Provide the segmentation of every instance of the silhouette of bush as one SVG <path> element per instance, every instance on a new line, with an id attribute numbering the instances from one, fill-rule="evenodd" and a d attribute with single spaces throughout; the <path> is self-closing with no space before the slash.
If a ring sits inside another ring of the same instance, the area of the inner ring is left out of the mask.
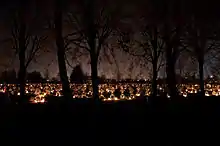
<path id="1" fill-rule="evenodd" d="M 28 82 L 33 83 L 41 83 L 43 80 L 43 78 L 40 72 L 34 71 L 32 72 L 27 74 L 27 78 Z"/>

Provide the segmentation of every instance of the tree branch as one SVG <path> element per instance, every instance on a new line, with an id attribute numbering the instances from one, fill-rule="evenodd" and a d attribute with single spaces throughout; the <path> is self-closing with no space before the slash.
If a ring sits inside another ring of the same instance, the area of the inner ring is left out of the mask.
<path id="1" fill-rule="evenodd" d="M 41 47 L 41 43 L 47 39 L 47 37 L 39 37 L 38 39 L 38 36 L 33 36 L 31 39 L 32 43 L 32 47 L 31 48 L 29 53 L 28 51 L 28 55 L 25 66 L 27 68 L 30 63 L 34 58 L 35 57 L 37 52 L 41 49 L 42 45 Z"/>

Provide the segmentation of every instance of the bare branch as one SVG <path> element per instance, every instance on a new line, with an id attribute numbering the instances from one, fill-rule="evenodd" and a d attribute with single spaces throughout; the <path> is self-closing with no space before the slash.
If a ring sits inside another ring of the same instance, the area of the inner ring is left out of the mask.
<path id="1" fill-rule="evenodd" d="M 70 54 L 71 56 L 72 61 L 74 61 L 83 56 L 86 56 L 87 54 L 83 52 L 78 49 L 72 49 L 74 48 L 70 49 L 74 51 L 72 52 L 66 52 L 65 55 L 65 59 L 67 63 L 67 65 L 71 67 L 72 68 L 74 68 L 74 66 L 72 66 L 67 56 L 67 54 Z"/>
<path id="2" fill-rule="evenodd" d="M 41 48 L 42 50 L 42 45 L 41 45 L 43 41 L 44 41 L 48 38 L 47 37 L 43 37 L 33 36 L 32 35 L 31 40 L 32 45 L 29 52 L 27 52 L 28 54 L 25 66 L 27 68 L 30 63 L 35 57 L 37 53 Z"/>
<path id="3" fill-rule="evenodd" d="M 216 44 L 216 41 L 214 39 L 211 44 L 210 44 L 206 50 L 205 54 L 206 53 L 207 53 L 211 51 Z"/>
<path id="4" fill-rule="evenodd" d="M 65 53 L 65 57 L 64 55 L 67 65 L 69 66 L 73 69 L 75 67 L 71 65 Z"/>
<path id="5" fill-rule="evenodd" d="M 72 41 L 70 42 L 80 48 L 85 49 L 90 52 L 90 48 L 89 50 L 88 47 L 81 45 L 81 43 L 80 42 Z"/>

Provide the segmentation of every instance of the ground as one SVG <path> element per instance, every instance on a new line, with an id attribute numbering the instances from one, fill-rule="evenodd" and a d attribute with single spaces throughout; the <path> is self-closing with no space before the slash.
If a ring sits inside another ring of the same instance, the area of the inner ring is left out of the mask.
<path id="1" fill-rule="evenodd" d="M 73 143 L 82 145 L 87 144 L 124 144 L 122 145 L 129 144 L 134 141 L 137 145 L 144 143 L 156 145 L 162 144 L 168 145 L 173 144 L 177 145 L 195 141 L 197 145 L 199 141 L 204 144 L 203 141 L 207 141 L 206 135 L 211 135 L 217 132 L 219 113 L 217 99 L 213 97 L 211 102 L 191 102 L 175 103 L 154 101 L 150 105 L 143 101 L 132 101 L 117 103 L 106 103 L 97 108 L 89 101 L 72 102 L 70 108 L 63 104 L 31 105 L 12 105 L 1 107 L 1 142 L 14 143 L 18 144 L 23 143 L 31 144 L 35 143 L 44 144 L 42 143 L 57 144 L 59 143 L 63 145 Z M 208 141 L 209 143 L 215 141 Z"/>

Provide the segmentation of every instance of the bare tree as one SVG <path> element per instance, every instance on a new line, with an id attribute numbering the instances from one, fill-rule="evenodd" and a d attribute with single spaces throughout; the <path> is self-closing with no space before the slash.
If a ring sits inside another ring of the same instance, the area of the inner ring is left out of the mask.
<path id="1" fill-rule="evenodd" d="M 180 55 L 176 63 L 176 71 L 177 69 L 180 76 L 184 76 L 185 74 L 185 72 L 189 71 L 193 71 L 193 70 L 196 66 L 194 64 L 194 60 L 192 60 L 192 59 L 186 51 L 184 49 L 184 52 L 182 52 L 181 57 Z"/>
<path id="2" fill-rule="evenodd" d="M 164 45 L 159 32 L 159 28 L 155 25 L 149 29 L 144 31 L 143 34 L 147 41 L 147 45 L 144 47 L 149 47 L 143 50 L 145 50 L 145 57 L 146 61 L 149 61 L 152 65 L 152 72 L 153 76 L 152 81 L 152 95 L 155 97 L 157 94 L 157 78 L 159 69 L 163 66 L 163 56 L 164 50 L 163 50 Z"/>
<path id="3" fill-rule="evenodd" d="M 113 45 L 105 44 L 107 45 L 103 46 L 103 50 L 102 53 L 104 54 L 99 57 L 100 58 L 99 62 L 101 63 L 103 59 L 104 60 L 105 59 L 110 65 L 114 65 L 114 66 L 116 70 L 116 78 L 118 81 L 121 80 L 121 74 L 119 65 L 119 61 L 116 54 L 117 48 Z"/>
<path id="4" fill-rule="evenodd" d="M 58 63 L 59 69 L 59 73 L 62 85 L 63 93 L 66 99 L 72 99 L 72 93 L 70 89 L 66 66 L 65 57 L 66 48 L 64 39 L 63 34 L 63 12 L 63 1 L 61 0 L 55 0 L 55 6 L 54 17 L 54 21 L 55 29 L 54 27 L 56 41 L 57 51 Z"/>
<path id="5" fill-rule="evenodd" d="M 151 1 L 152 5 L 151 6 L 154 12 L 154 17 L 156 17 L 159 21 L 158 23 L 162 26 L 161 33 L 162 38 L 164 42 L 165 50 L 164 48 L 166 60 L 166 74 L 167 78 L 168 92 L 171 97 L 174 98 L 178 96 L 178 93 L 176 85 L 176 75 L 175 70 L 176 62 L 181 53 L 181 52 L 186 48 L 182 47 L 182 36 L 184 25 L 184 13 L 185 7 L 184 3 L 181 3 L 184 1 L 177 1 L 170 0 L 166 1 L 161 1 L 160 2 L 164 2 L 159 4 L 159 2 L 160 1 Z"/>
<path id="6" fill-rule="evenodd" d="M 70 39 L 74 45 L 80 48 L 82 48 L 89 52 L 91 68 L 92 83 L 93 91 L 93 96 L 96 101 L 98 101 L 99 100 L 98 95 L 98 71 L 97 69 L 100 52 L 103 47 L 107 42 L 107 39 L 112 35 L 113 31 L 113 29 L 116 25 L 118 21 L 119 15 L 119 9 L 117 6 L 113 8 L 113 6 L 115 6 L 112 1 L 104 1 L 106 2 L 95 0 L 83 0 L 78 3 L 77 8 L 81 8 L 80 12 L 71 12 L 69 16 L 71 22 L 74 26 L 74 31 L 75 31 L 71 37 L 76 39 Z"/>
<path id="7" fill-rule="evenodd" d="M 214 26 L 209 22 L 204 22 L 200 20 L 196 17 L 193 17 L 187 27 L 187 31 L 186 40 L 187 50 L 190 55 L 195 58 L 198 63 L 199 74 L 200 84 L 200 91 L 202 96 L 206 95 L 205 94 L 204 86 L 204 65 L 207 60 L 208 59 L 212 58 L 218 54 L 215 50 L 216 49 L 217 49 L 219 45 L 218 40 L 218 36 L 216 27 Z M 206 56 L 210 56 L 207 58 L 206 60 Z"/>
<path id="8" fill-rule="evenodd" d="M 158 72 L 161 67 L 163 64 L 162 60 L 163 52 L 163 42 L 161 37 L 159 33 L 159 29 L 156 25 L 152 25 L 148 24 L 150 25 L 145 25 L 144 29 L 141 32 L 141 38 L 138 38 L 138 40 L 133 39 L 132 41 L 130 38 L 135 38 L 131 36 L 130 36 L 129 32 L 120 32 L 120 36 L 119 41 L 120 45 L 123 49 L 123 50 L 129 54 L 142 60 L 146 63 L 144 64 L 147 65 L 150 63 L 152 67 L 152 95 L 155 96 L 156 96 L 157 92 L 157 78 Z"/>
<path id="9" fill-rule="evenodd" d="M 31 62 L 39 55 L 39 51 L 44 48 L 43 43 L 47 38 L 47 37 L 37 34 L 33 33 L 33 29 L 36 29 L 35 25 L 32 24 L 32 21 L 35 21 L 35 18 L 28 18 L 31 17 L 26 15 L 29 12 L 27 8 L 29 4 L 26 0 L 22 1 L 23 0 L 19 1 L 19 6 L 16 10 L 13 16 L 13 21 L 11 29 L 11 38 L 7 39 L 12 45 L 12 47 L 18 55 L 20 67 L 19 70 L 19 77 L 20 91 L 20 95 L 23 99 L 24 98 L 25 92 L 25 80 L 27 69 Z M 30 20 L 30 19 L 31 19 L 31 23 Z"/>
<path id="10" fill-rule="evenodd" d="M 211 57 L 212 59 L 207 60 L 210 62 L 206 64 L 210 65 L 209 66 L 209 70 L 212 75 L 217 76 L 219 77 L 220 73 L 220 54 L 219 50 L 220 50 L 218 46 L 214 51 L 211 52 L 214 52 L 210 54 L 212 54 Z M 218 45 L 219 47 L 220 45 L 220 44 Z"/>
<path id="11" fill-rule="evenodd" d="M 121 42 L 123 43 L 122 47 L 127 48 L 137 48 L 137 42 L 138 42 L 138 49 L 131 49 L 135 51 L 129 53 L 138 56 L 142 56 L 146 63 L 146 64 L 151 63 L 152 67 L 152 76 L 153 74 L 152 85 L 153 95 L 156 95 L 157 84 L 156 83 L 158 71 L 163 64 L 163 52 L 166 59 L 166 69 L 167 81 L 169 93 L 172 97 L 176 97 L 178 95 L 177 92 L 175 74 L 175 67 L 176 61 L 181 53 L 185 48 L 181 46 L 181 37 L 183 25 L 181 21 L 180 21 L 182 17 L 179 13 L 175 8 L 176 4 L 174 1 L 152 1 L 148 0 L 146 4 L 144 1 L 139 7 L 141 10 L 141 15 L 144 18 L 142 24 L 144 24 L 144 29 L 141 30 L 144 39 L 140 42 L 137 41 L 132 42 L 129 37 L 134 37 L 125 33 L 121 35 L 125 38 Z M 146 6 L 147 8 L 147 15 L 143 15 L 143 10 L 146 14 Z M 131 32 L 130 30 L 126 32 Z M 129 45 L 124 45 L 127 43 Z M 124 50 L 128 52 L 129 50 Z M 142 10 L 141 6 L 143 6 Z"/>

